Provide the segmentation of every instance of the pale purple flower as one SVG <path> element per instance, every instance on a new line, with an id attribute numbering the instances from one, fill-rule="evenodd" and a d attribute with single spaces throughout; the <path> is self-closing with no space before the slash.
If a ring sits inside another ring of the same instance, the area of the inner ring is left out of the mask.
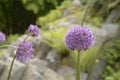
<path id="1" fill-rule="evenodd" d="M 40 32 L 39 31 L 39 27 L 36 25 L 30 24 L 30 26 L 28 28 L 28 32 L 34 37 L 38 37 Z"/>
<path id="2" fill-rule="evenodd" d="M 87 27 L 82 27 L 78 25 L 76 26 L 75 26 L 69 29 L 65 36 L 65 43 L 67 48 L 73 50 L 86 50 L 90 48 L 90 46 L 92 46 L 94 42 L 95 39 L 93 35 Z"/>
<path id="3" fill-rule="evenodd" d="M 0 42 L 4 42 L 6 39 L 6 37 L 4 33 L 0 32 Z"/>
<path id="4" fill-rule="evenodd" d="M 29 42 L 24 42 L 20 43 L 20 44 L 17 49 L 16 54 L 16 59 L 21 62 L 25 62 L 29 60 L 29 59 L 33 57 L 33 54 L 34 50 L 32 44 Z"/>

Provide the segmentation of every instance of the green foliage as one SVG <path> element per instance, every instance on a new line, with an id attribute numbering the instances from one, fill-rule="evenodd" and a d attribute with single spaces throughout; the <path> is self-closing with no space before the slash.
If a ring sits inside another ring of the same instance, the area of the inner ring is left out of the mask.
<path id="1" fill-rule="evenodd" d="M 15 34 L 15 35 L 10 34 L 12 35 L 9 35 L 8 40 L 7 38 L 6 44 L 10 44 L 12 42 L 16 41 L 18 39 L 19 35 Z"/>
<path id="2" fill-rule="evenodd" d="M 116 7 L 120 2 L 120 0 L 115 0 L 115 1 L 109 4 L 108 5 L 108 9 L 111 9 Z"/>
<path id="3" fill-rule="evenodd" d="M 97 27 L 101 27 L 102 21 L 103 23 L 103 18 L 99 16 L 93 16 L 95 17 L 88 15 L 88 18 L 87 16 L 85 21 L 89 24 Z"/>
<path id="4" fill-rule="evenodd" d="M 106 70 L 102 76 L 104 77 L 104 80 L 120 80 L 120 69 L 119 69 L 115 71 L 111 66 L 107 66 Z M 120 67 L 120 66 L 119 65 L 119 67 Z"/>
<path id="5" fill-rule="evenodd" d="M 56 8 L 63 0 L 22 0 L 22 1 L 24 5 L 27 10 L 31 10 L 32 11 L 39 16 L 44 15 L 49 11 L 52 9 Z"/>
<path id="6" fill-rule="evenodd" d="M 114 65 L 116 60 L 118 60 L 120 57 L 120 53 L 119 55 L 120 51 L 120 40 L 117 40 L 112 43 L 114 44 L 112 44 L 106 49 L 105 49 L 107 57 L 106 58 L 108 59 L 108 63 L 112 65 Z"/>
<path id="7" fill-rule="evenodd" d="M 82 4 L 87 4 L 88 2 L 88 0 L 80 0 Z"/>
<path id="8" fill-rule="evenodd" d="M 0 58 L 3 54 L 3 53 L 0 49 Z"/>
<path id="9" fill-rule="evenodd" d="M 98 26 L 96 27 L 100 27 L 103 21 L 101 17 L 93 17 L 92 21 L 93 25 Z"/>
<path id="10" fill-rule="evenodd" d="M 80 57 L 81 70 L 89 73 L 92 71 L 94 65 L 98 62 L 100 57 L 100 53 L 97 53 L 99 49 L 98 47 L 92 47 L 92 48 L 86 51 L 82 52 L 81 53 L 81 57 L 80 55 L 81 59 Z M 73 56 L 75 61 L 78 62 L 76 61 L 77 57 L 77 51 L 71 51 L 72 56 Z"/>
<path id="11" fill-rule="evenodd" d="M 56 49 L 60 52 L 63 53 L 67 50 L 66 49 L 64 42 L 64 36 L 66 32 L 66 29 L 64 28 L 58 28 L 60 29 L 57 28 L 52 30 L 47 31 L 43 31 L 42 33 L 47 39 L 48 40 L 45 39 L 41 41 Z"/>
<path id="12" fill-rule="evenodd" d="M 46 15 L 51 9 L 55 9 L 56 7 L 60 5 L 63 0 L 0 0 L 0 30 L 4 31 L 7 35 L 12 34 L 16 34 L 16 32 L 21 34 L 25 32 L 25 31 L 29 25 L 30 24 L 32 23 L 35 24 L 37 18 L 41 16 Z M 20 28 L 21 30 L 18 29 Z M 57 12 L 56 14 L 58 14 Z"/>
<path id="13" fill-rule="evenodd" d="M 12 34 L 8 36 L 6 41 L 0 44 L 0 45 L 9 44 L 18 39 L 19 35 L 15 34 L 16 35 L 12 35 Z"/>
<path id="14" fill-rule="evenodd" d="M 114 69 L 112 68 L 109 66 L 108 65 L 107 70 L 109 72 L 106 73 L 107 76 L 106 76 L 104 80 L 120 80 L 120 70 L 116 71 L 112 70 Z M 110 74 L 108 76 L 107 74 L 108 73 Z"/>
<path id="15" fill-rule="evenodd" d="M 47 14 L 47 15 L 40 17 L 42 16 L 39 16 L 36 22 L 36 24 L 42 27 L 44 26 L 44 27 L 48 24 L 55 21 L 56 20 L 61 18 L 64 8 L 67 8 L 69 5 L 70 7 L 70 5 L 72 1 L 70 0 L 67 0 L 63 1 L 61 5 L 56 7 L 57 8 L 52 10 L 48 13 Z"/>
<path id="16" fill-rule="evenodd" d="M 35 15 L 31 12 L 24 9 L 23 5 L 21 0 L 0 0 L 0 30 L 1 30 L 7 34 L 7 35 L 12 34 L 16 34 L 16 32 L 22 34 L 20 33 L 24 33 L 30 23 L 34 23 L 35 21 Z"/>
<path id="17" fill-rule="evenodd" d="M 0 47 L 2 45 L 7 45 L 17 40 L 18 39 L 19 35 L 15 34 L 16 35 L 13 35 L 12 34 L 8 36 L 6 41 L 2 43 L 0 43 Z M 3 49 L 6 48 L 6 47 L 2 48 L 0 50 L 0 58 L 3 54 Z"/>
<path id="18" fill-rule="evenodd" d="M 81 65 L 82 69 L 82 70 L 87 71 L 89 74 L 91 72 L 94 66 L 95 64 L 96 66 L 96 64 L 99 60 L 100 56 L 100 53 L 97 53 L 99 48 L 98 47 L 94 47 L 84 52 L 81 57 L 81 63 L 82 67 Z"/>
<path id="19" fill-rule="evenodd" d="M 72 0 L 67 0 L 63 1 L 60 7 L 62 9 L 66 8 L 70 6 L 72 2 Z"/>
<path id="20" fill-rule="evenodd" d="M 46 16 L 40 17 L 38 19 L 36 23 L 41 26 L 44 26 L 49 23 L 53 21 L 55 21 L 55 20 L 60 18 L 62 14 L 61 11 L 56 9 L 57 10 L 51 10 Z"/>
<path id="21" fill-rule="evenodd" d="M 92 6 L 90 15 L 91 14 L 93 16 L 100 16 L 104 21 L 108 18 L 111 13 L 113 13 L 111 16 L 114 20 L 110 22 L 116 23 L 120 21 L 120 17 L 119 10 L 120 7 L 119 6 L 120 0 L 95 0 L 94 4 Z M 114 10 L 114 14 L 113 12 Z"/>
<path id="22" fill-rule="evenodd" d="M 109 45 L 105 50 L 106 59 L 108 63 L 108 65 L 105 70 L 103 75 L 102 76 L 104 80 L 120 80 L 119 75 L 120 77 L 120 62 L 119 64 L 120 58 L 120 40 L 114 40 L 116 41 L 112 41 L 114 42 L 110 44 Z"/>

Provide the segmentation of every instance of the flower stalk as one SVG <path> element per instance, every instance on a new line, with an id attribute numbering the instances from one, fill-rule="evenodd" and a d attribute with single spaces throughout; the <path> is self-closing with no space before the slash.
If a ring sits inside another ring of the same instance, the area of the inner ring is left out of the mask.
<path id="1" fill-rule="evenodd" d="M 76 76 L 76 80 L 80 80 L 80 51 L 78 51 L 77 54 L 77 63 Z"/>
<path id="2" fill-rule="evenodd" d="M 18 47 L 17 47 L 13 45 L 4 45 L 0 46 L 0 48 L 9 47 L 11 47 L 17 49 L 16 52 L 16 54 L 15 54 L 11 63 L 10 68 L 8 75 L 7 80 L 10 80 L 11 73 L 12 69 L 15 59 L 17 59 L 19 61 L 24 63 L 26 61 L 33 57 L 34 48 L 33 47 L 31 42 L 27 42 L 26 40 L 31 36 L 34 37 L 38 37 L 40 33 L 40 30 L 38 26 L 36 25 L 30 24 L 28 28 L 28 34 L 25 38 L 19 45 Z M 5 34 L 0 31 L 0 43 L 5 41 L 6 39 L 6 38 Z"/>
<path id="3" fill-rule="evenodd" d="M 80 80 L 80 50 L 78 50 L 77 57 L 77 63 L 76 76 L 76 80 Z M 83 27 L 86 15 L 87 15 L 88 11 L 89 8 L 92 2 L 93 1 L 89 0 L 88 6 L 87 7 L 85 11 L 81 22 L 81 26 Z"/>
<path id="4" fill-rule="evenodd" d="M 13 45 L 4 45 L 0 46 L 0 48 L 9 47 L 15 48 L 16 50 L 17 47 Z"/>
<path id="5" fill-rule="evenodd" d="M 89 8 L 92 3 L 92 1 L 90 0 L 89 1 L 88 5 L 83 15 L 83 17 L 81 22 L 81 26 L 83 26 L 85 19 L 86 16 L 88 12 Z"/>
<path id="6" fill-rule="evenodd" d="M 12 62 L 10 66 L 10 69 L 8 75 L 8 79 L 6 80 L 10 80 L 10 76 L 13 64 L 15 60 L 16 56 L 17 55 L 15 55 Z M 0 48 L 7 47 L 11 47 L 16 49 L 17 47 L 13 45 L 4 45 L 0 46 Z"/>
<path id="7" fill-rule="evenodd" d="M 16 59 L 16 53 L 13 58 L 12 62 L 10 66 L 10 69 L 8 75 L 7 80 L 10 80 L 11 73 L 15 59 Z M 23 43 L 26 39 L 27 41 L 27 38 L 30 36 L 29 35 L 26 37 L 25 38 L 23 41 Z M 10 47 L 8 46 L 13 47 L 16 48 L 14 46 L 8 45 L 4 45 Z"/>
<path id="8" fill-rule="evenodd" d="M 10 80 L 11 73 L 12 69 L 16 56 L 15 54 L 12 61 L 12 62 L 10 66 L 10 70 L 9 71 L 7 80 Z"/>

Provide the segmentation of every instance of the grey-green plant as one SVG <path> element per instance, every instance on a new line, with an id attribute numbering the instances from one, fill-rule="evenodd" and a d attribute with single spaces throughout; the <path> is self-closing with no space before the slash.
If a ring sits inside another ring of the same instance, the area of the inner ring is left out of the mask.
<path id="1" fill-rule="evenodd" d="M 51 30 L 46 31 L 42 31 L 42 35 L 48 39 L 44 39 L 41 41 L 56 49 L 61 53 L 65 52 L 67 50 L 64 44 L 64 37 L 66 30 L 67 29 L 62 27 L 60 28 L 55 28 Z"/>

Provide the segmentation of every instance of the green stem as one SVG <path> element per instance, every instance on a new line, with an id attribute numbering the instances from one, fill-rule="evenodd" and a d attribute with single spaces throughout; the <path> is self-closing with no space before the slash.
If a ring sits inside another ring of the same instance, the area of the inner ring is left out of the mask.
<path id="1" fill-rule="evenodd" d="M 77 58 L 77 63 L 76 76 L 76 80 L 80 80 L 80 50 L 78 50 L 78 51 L 77 55 L 78 53 Z M 85 19 L 86 16 L 88 12 L 88 10 L 92 2 L 91 0 L 90 0 L 87 7 L 85 11 L 81 22 L 81 26 L 83 26 Z"/>
<path id="2" fill-rule="evenodd" d="M 80 80 L 80 51 L 78 51 L 77 56 L 77 63 L 76 76 L 76 80 Z"/>
<path id="3" fill-rule="evenodd" d="M 30 35 L 27 35 L 23 41 L 23 42 L 28 39 Z"/>
<path id="4" fill-rule="evenodd" d="M 12 69 L 16 56 L 17 55 L 15 55 L 10 66 L 10 68 L 7 80 L 10 80 L 11 73 Z"/>
<path id="5" fill-rule="evenodd" d="M 15 55 L 10 66 L 10 70 L 9 71 L 7 80 L 11 80 L 10 79 L 12 68 L 16 57 L 16 53 Z M 27 38 L 31 35 L 26 36 L 28 37 L 24 37 L 26 38 L 22 41 L 25 42 L 23 41 L 27 40 Z"/>
<path id="6" fill-rule="evenodd" d="M 8 76 L 8 80 L 10 80 L 10 73 L 12 69 L 12 68 L 16 55 L 15 55 L 11 64 L 10 69 Z M 11 47 L 16 49 L 17 47 L 13 45 L 4 45 L 0 46 L 0 48 L 7 47 Z"/>
<path id="7" fill-rule="evenodd" d="M 88 12 L 88 8 L 89 9 L 92 2 L 91 0 L 90 0 L 87 7 L 85 11 L 81 22 L 81 26 L 83 26 L 85 19 L 86 16 Z"/>
<path id="8" fill-rule="evenodd" d="M 1 46 L 0 47 L 0 48 L 7 47 L 18 48 L 16 46 L 12 45 L 3 45 Z"/>

